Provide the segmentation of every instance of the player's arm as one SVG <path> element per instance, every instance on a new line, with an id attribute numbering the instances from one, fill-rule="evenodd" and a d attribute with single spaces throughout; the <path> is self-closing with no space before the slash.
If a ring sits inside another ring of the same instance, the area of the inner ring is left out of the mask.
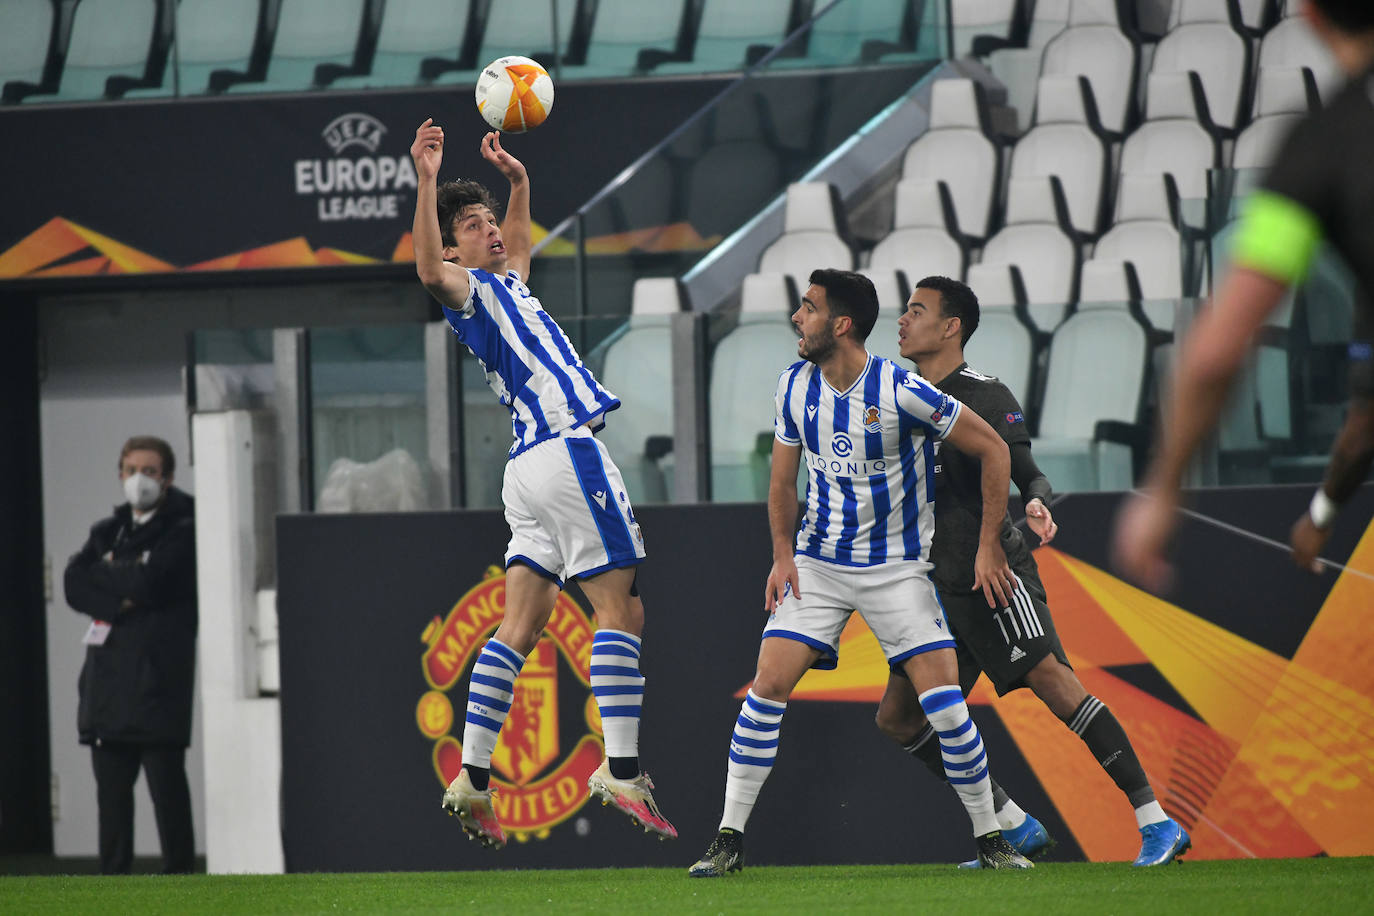
<path id="1" fill-rule="evenodd" d="M 789 584 L 794 595 L 800 596 L 798 575 L 794 557 L 794 541 L 798 508 L 796 481 L 800 466 L 801 445 L 787 443 L 775 438 L 772 449 L 768 502 L 768 512 L 773 560 L 765 591 L 765 609 L 771 613 L 781 602 L 785 594 L 785 587 Z"/>
<path id="2" fill-rule="evenodd" d="M 984 419 L 971 410 L 960 410 L 943 441 L 980 460 L 981 469 L 982 513 L 978 552 L 975 560 L 974 587 L 983 591 L 990 607 L 997 608 L 1008 606 L 1014 580 L 1000 542 L 1001 526 L 1007 510 L 1007 500 L 1010 487 L 1010 455 L 1006 442 Z"/>
<path id="3" fill-rule="evenodd" d="M 443 132 L 430 118 L 420 125 L 410 151 L 417 173 L 416 206 L 412 230 L 412 238 L 417 274 L 424 287 L 440 302 L 453 308 L 460 308 L 468 298 L 470 290 L 469 276 L 466 270 L 445 260 L 441 233 L 438 220 L 436 182 L 442 160 Z"/>
<path id="4" fill-rule="evenodd" d="M 1315 494 L 1310 508 L 1295 523 L 1289 535 L 1294 563 L 1315 572 L 1321 572 L 1317 556 L 1326 544 L 1339 507 L 1349 499 L 1368 474 L 1374 459 L 1374 398 L 1361 397 L 1351 401 L 1345 421 L 1333 446 L 1331 457 L 1322 485 Z"/>
<path id="5" fill-rule="evenodd" d="M 497 167 L 510 183 L 510 193 L 502 226 L 502 240 L 506 248 L 508 268 L 516 271 L 524 282 L 528 285 L 531 265 L 532 237 L 532 227 L 529 180 L 525 166 L 501 147 L 499 131 L 486 133 L 481 144 L 481 152 L 484 158 Z"/>
<path id="6" fill-rule="evenodd" d="M 1057 533 L 1058 528 L 1048 508 L 1052 490 L 1049 482 L 1034 460 L 1029 441 L 1018 440 L 1014 442 L 1008 441 L 1011 477 L 1022 496 L 1028 524 L 1040 539 L 1042 545 L 1049 543 Z"/>

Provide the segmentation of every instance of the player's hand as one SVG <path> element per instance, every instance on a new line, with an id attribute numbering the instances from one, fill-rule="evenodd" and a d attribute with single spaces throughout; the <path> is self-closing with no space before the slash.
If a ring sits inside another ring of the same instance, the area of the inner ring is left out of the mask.
<path id="1" fill-rule="evenodd" d="M 1116 520 L 1111 553 L 1113 564 L 1123 576 L 1156 593 L 1166 590 L 1172 582 L 1173 571 L 1164 554 L 1177 523 L 1177 492 L 1154 491 L 1148 494 L 1135 493 L 1128 497 Z"/>
<path id="2" fill-rule="evenodd" d="M 980 544 L 975 560 L 974 575 L 974 590 L 982 590 L 990 608 L 995 610 L 1010 606 L 1010 598 L 1016 587 L 1014 574 L 1008 564 L 1000 541 L 987 544 Z"/>
<path id="3" fill-rule="evenodd" d="M 498 131 L 487 132 L 480 143 L 480 150 L 483 157 L 497 167 L 512 185 L 527 181 L 527 173 L 524 165 L 517 159 L 503 149 L 500 142 L 500 135 Z"/>
<path id="4" fill-rule="evenodd" d="M 1051 542 L 1057 533 L 1058 527 L 1054 521 L 1050 511 L 1038 497 L 1029 501 L 1025 507 L 1028 525 L 1039 538 L 1042 546 Z"/>
<path id="5" fill-rule="evenodd" d="M 433 124 L 433 118 L 427 118 L 417 129 L 415 139 L 410 149 L 411 157 L 415 165 L 418 177 L 421 181 L 432 182 L 437 178 L 442 159 L 444 137 L 442 128 Z"/>
<path id="6" fill-rule="evenodd" d="M 775 561 L 768 577 L 765 592 L 765 609 L 771 614 L 777 609 L 789 592 L 799 598 L 801 597 L 798 573 L 795 562 L 790 555 Z"/>
<path id="7" fill-rule="evenodd" d="M 1295 564 L 1315 574 L 1319 574 L 1324 570 L 1318 555 L 1325 546 L 1330 534 L 1330 529 L 1321 529 L 1316 526 L 1309 513 L 1304 512 L 1293 525 L 1290 534 L 1290 543 L 1292 550 L 1292 557 Z"/>

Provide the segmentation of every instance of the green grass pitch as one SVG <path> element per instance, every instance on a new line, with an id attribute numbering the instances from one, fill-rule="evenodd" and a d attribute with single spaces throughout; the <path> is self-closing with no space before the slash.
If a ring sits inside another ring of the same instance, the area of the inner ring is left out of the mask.
<path id="1" fill-rule="evenodd" d="M 0 912 L 19 914 L 250 914 L 479 912 L 696 913 L 932 912 L 1043 914 L 1365 913 L 1374 912 L 1374 858 L 1318 858 L 1314 859 L 1187 862 L 1155 869 L 1132 869 L 1129 864 L 1048 863 L 1026 872 L 982 873 L 935 865 L 887 866 L 750 867 L 725 879 L 687 879 L 684 869 L 630 869 L 256 875 L 0 877 Z"/>

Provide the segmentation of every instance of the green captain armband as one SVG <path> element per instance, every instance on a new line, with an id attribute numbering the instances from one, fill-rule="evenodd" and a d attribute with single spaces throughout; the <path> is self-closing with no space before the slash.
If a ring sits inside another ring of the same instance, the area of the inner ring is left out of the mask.
<path id="1" fill-rule="evenodd" d="M 1289 198 L 1273 192 L 1260 190 L 1253 193 L 1245 203 L 1233 250 L 1233 263 L 1262 273 L 1289 286 L 1297 285 L 1304 277 L 1313 260 L 1322 237 L 1320 223 L 1312 212 Z"/>

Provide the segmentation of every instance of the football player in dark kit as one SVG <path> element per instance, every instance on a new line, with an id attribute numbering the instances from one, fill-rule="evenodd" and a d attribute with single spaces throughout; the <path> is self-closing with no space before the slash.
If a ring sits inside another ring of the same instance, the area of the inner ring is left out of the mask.
<path id="1" fill-rule="evenodd" d="M 1123 728 L 1105 704 L 1088 693 L 1069 666 L 1067 656 L 1055 630 L 1032 551 L 1008 515 L 1002 523 L 1002 545 L 1017 580 L 1011 603 L 995 608 L 971 585 L 982 503 L 978 460 L 949 449 L 937 452 L 936 521 L 932 550 L 933 578 L 951 628 L 958 641 L 961 687 L 966 694 L 982 671 L 988 675 L 999 695 L 1028 686 L 1086 745 L 1133 806 L 1143 845 L 1134 865 L 1149 866 L 1170 863 L 1192 845 L 1186 830 L 1163 811 Z M 1048 508 L 1052 488 L 1034 462 L 1021 406 L 1003 383 L 968 366 L 962 350 L 978 326 L 980 311 L 977 297 L 966 284 L 944 277 L 927 277 L 918 283 L 899 322 L 900 355 L 916 362 L 921 375 L 983 417 L 1009 443 L 1012 478 L 1024 499 L 1028 524 L 1045 544 L 1058 529 Z M 911 683 L 894 669 L 877 713 L 878 727 L 939 775 L 940 747 L 922 712 Z M 1052 843 L 1043 825 L 1020 809 L 994 781 L 994 801 L 1003 835 L 1026 856 L 1041 852 Z"/>
<path id="2" fill-rule="evenodd" d="M 1243 206 L 1230 269 L 1180 345 L 1168 397 L 1161 405 L 1155 456 L 1140 489 L 1126 500 L 1117 519 L 1112 551 L 1115 566 L 1127 577 L 1156 592 L 1166 589 L 1173 576 L 1165 552 L 1177 524 L 1182 480 L 1192 456 L 1215 427 L 1231 387 L 1267 318 L 1278 308 L 1288 289 L 1302 282 L 1323 240 L 1344 258 L 1356 278 L 1356 313 L 1349 348 L 1349 402 L 1345 421 L 1333 445 L 1324 481 L 1290 531 L 1291 557 L 1299 567 L 1321 572 L 1320 552 L 1324 548 L 1340 508 L 1366 478 L 1374 458 L 1374 228 L 1374 48 L 1374 4 L 1368 0 L 1307 0 L 1301 10 L 1350 81 L 1323 107 L 1299 121 L 1288 136 L 1268 174 Z"/>

